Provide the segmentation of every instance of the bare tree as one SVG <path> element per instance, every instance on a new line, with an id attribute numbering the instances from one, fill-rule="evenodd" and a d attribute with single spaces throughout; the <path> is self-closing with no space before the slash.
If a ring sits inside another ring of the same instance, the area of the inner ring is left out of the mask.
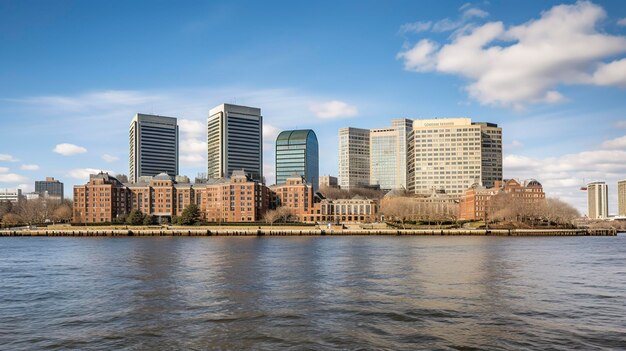
<path id="1" fill-rule="evenodd" d="M 266 211 L 263 217 L 265 222 L 271 225 L 272 227 L 274 222 L 275 223 L 281 216 L 280 211 L 279 213 L 278 209 L 274 209 L 276 210 L 270 210 Z M 280 206 L 279 209 L 281 208 Z"/>
<path id="2" fill-rule="evenodd" d="M 13 213 L 6 213 L 2 218 L 2 220 L 3 224 L 7 226 L 11 226 L 23 223 L 23 221 L 21 217 L 17 214 Z"/>
<path id="3" fill-rule="evenodd" d="M 72 218 L 72 211 L 71 207 L 66 204 L 61 204 L 55 208 L 52 213 L 52 218 L 54 221 L 61 222 L 69 222 Z"/>

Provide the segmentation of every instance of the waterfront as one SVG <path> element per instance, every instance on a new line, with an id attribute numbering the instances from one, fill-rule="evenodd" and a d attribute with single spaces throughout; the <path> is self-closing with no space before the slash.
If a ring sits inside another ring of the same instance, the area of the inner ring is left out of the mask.
<path id="1" fill-rule="evenodd" d="M 614 237 L 295 237 L 282 238 L 262 237 L 47 238 L 0 238 L 0 349 L 15 350 L 48 349 L 276 349 L 550 349 L 620 349 L 626 339 L 626 235 Z"/>

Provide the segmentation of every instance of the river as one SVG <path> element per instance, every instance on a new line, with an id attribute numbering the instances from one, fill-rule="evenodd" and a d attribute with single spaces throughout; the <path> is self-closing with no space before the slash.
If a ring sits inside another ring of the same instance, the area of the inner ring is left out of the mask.
<path id="1" fill-rule="evenodd" d="M 309 350 L 341 349 L 436 350 L 613 350 L 626 348 L 626 234 L 613 237 L 234 237 L 82 238 L 0 238 L 0 350 L 101 350 L 210 349 Z"/>

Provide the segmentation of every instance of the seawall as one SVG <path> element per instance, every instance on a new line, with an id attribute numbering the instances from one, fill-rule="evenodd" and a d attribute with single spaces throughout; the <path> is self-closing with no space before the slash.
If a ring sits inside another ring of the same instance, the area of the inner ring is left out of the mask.
<path id="1" fill-rule="evenodd" d="M 91 228 L 43 229 L 0 230 L 0 236 L 78 237 L 114 237 L 137 236 L 147 237 L 156 236 L 311 236 L 330 235 L 334 236 L 349 235 L 368 235 L 391 236 L 413 235 L 442 236 L 616 236 L 617 232 L 613 229 L 496 229 L 492 230 L 436 229 L 331 229 L 305 228 L 301 229 L 264 227 L 258 228 L 234 228 L 218 227 L 183 228 L 137 229 L 95 229 Z"/>

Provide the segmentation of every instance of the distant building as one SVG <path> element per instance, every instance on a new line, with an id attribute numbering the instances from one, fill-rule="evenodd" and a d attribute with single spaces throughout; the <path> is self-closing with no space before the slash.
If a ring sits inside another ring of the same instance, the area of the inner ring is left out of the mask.
<path id="1" fill-rule="evenodd" d="M 483 220 L 494 212 L 498 210 L 490 206 L 490 202 L 493 197 L 499 194 L 509 194 L 513 200 L 528 204 L 539 203 L 545 201 L 545 194 L 542 186 L 537 180 L 531 179 L 525 181 L 521 183 L 514 179 L 510 179 L 502 181 L 496 181 L 494 187 L 488 188 L 484 187 L 477 183 L 466 189 L 464 196 L 460 199 L 459 214 L 460 220 Z"/>
<path id="2" fill-rule="evenodd" d="M 381 208 L 384 210 L 386 206 L 393 205 L 394 200 L 400 199 L 403 201 L 399 204 L 406 210 L 405 220 L 415 220 L 417 221 L 426 219 L 443 218 L 451 220 L 459 218 L 459 197 L 457 196 L 434 191 L 427 195 L 406 193 L 403 191 L 394 190 L 387 193 L 380 202 Z"/>
<path id="3" fill-rule="evenodd" d="M 370 150 L 370 185 L 379 185 L 381 189 L 385 190 L 400 189 L 406 189 L 407 171 L 407 136 L 412 128 L 413 121 L 409 119 L 393 119 L 391 128 L 385 128 L 371 129 L 369 134 Z"/>
<path id="4" fill-rule="evenodd" d="M 296 174 L 288 177 L 284 183 L 275 185 L 270 188 L 270 207 L 275 208 L 282 207 L 290 209 L 294 215 L 298 217 L 299 221 L 305 221 L 305 215 L 309 214 L 313 209 L 314 203 L 314 191 L 312 185 L 305 180 L 303 176 Z"/>
<path id="5" fill-rule="evenodd" d="M 263 123 L 260 109 L 258 108 L 226 104 L 222 104 L 210 110 L 207 125 L 208 134 L 207 159 L 208 164 L 207 175 L 209 179 L 229 178 L 234 171 L 242 170 L 254 180 L 259 182 L 263 182 L 263 144 L 262 133 Z"/>
<path id="6" fill-rule="evenodd" d="M 64 195 L 64 187 L 63 183 L 58 180 L 56 180 L 52 177 L 46 177 L 45 181 L 35 181 L 35 192 L 39 194 L 43 198 L 49 198 L 47 197 L 54 198 L 63 199 Z"/>
<path id="7" fill-rule="evenodd" d="M 177 118 L 143 114 L 136 114 L 132 120 L 130 125 L 129 136 L 129 180 L 132 182 L 138 182 L 140 177 L 145 176 L 155 176 L 163 172 L 166 172 L 171 175 L 177 175 L 179 170 L 178 148 L 179 140 L 179 136 L 177 122 Z"/>
<path id="8" fill-rule="evenodd" d="M 604 219 L 608 218 L 608 186 L 605 182 L 601 181 L 594 182 L 588 183 L 587 187 L 588 201 L 588 217 L 591 219 Z"/>
<path id="9" fill-rule="evenodd" d="M 618 191 L 618 216 L 622 217 L 626 216 L 626 180 L 620 180 L 617 185 Z"/>
<path id="10" fill-rule="evenodd" d="M 0 202 L 7 201 L 16 204 L 22 201 L 23 200 L 22 191 L 21 189 L 17 188 L 13 189 L 9 188 L 4 188 L 0 189 Z"/>
<path id="11" fill-rule="evenodd" d="M 339 186 L 337 177 L 332 176 L 328 175 L 323 175 L 319 177 L 319 188 L 325 187 L 330 188 L 336 188 Z"/>
<path id="12" fill-rule="evenodd" d="M 339 131 L 339 184 L 341 188 L 347 190 L 368 185 L 370 182 L 370 130 L 366 129 L 352 128 L 341 128 Z"/>
<path id="13" fill-rule="evenodd" d="M 304 177 L 305 181 L 313 186 L 313 191 L 317 190 L 319 179 L 319 165 L 318 142 L 316 135 L 313 130 L 288 130 L 280 133 L 276 140 L 275 150 L 276 160 L 275 164 L 276 184 L 278 185 L 285 184 L 288 178 L 292 177 L 294 173 Z"/>
<path id="14" fill-rule="evenodd" d="M 486 187 L 493 187 L 497 181 L 502 179 L 502 130 L 496 124 L 472 122 L 470 118 L 446 118 L 444 119 L 432 119 L 414 120 L 412 129 L 409 134 L 407 171 L 408 175 L 407 186 L 409 191 L 418 194 L 427 194 L 433 190 L 442 190 L 451 195 L 461 195 L 474 183 L 482 184 Z"/>
<path id="15" fill-rule="evenodd" d="M 377 200 L 363 198 L 358 196 L 348 199 L 324 199 L 314 205 L 313 211 L 306 217 L 305 222 L 330 223 L 371 223 L 377 220 L 379 205 Z"/>
<path id="16" fill-rule="evenodd" d="M 32 192 L 24 194 L 24 197 L 27 201 L 38 200 L 46 197 L 47 193 L 46 191 L 45 193 L 46 195 L 43 196 L 39 193 L 35 192 Z"/>

